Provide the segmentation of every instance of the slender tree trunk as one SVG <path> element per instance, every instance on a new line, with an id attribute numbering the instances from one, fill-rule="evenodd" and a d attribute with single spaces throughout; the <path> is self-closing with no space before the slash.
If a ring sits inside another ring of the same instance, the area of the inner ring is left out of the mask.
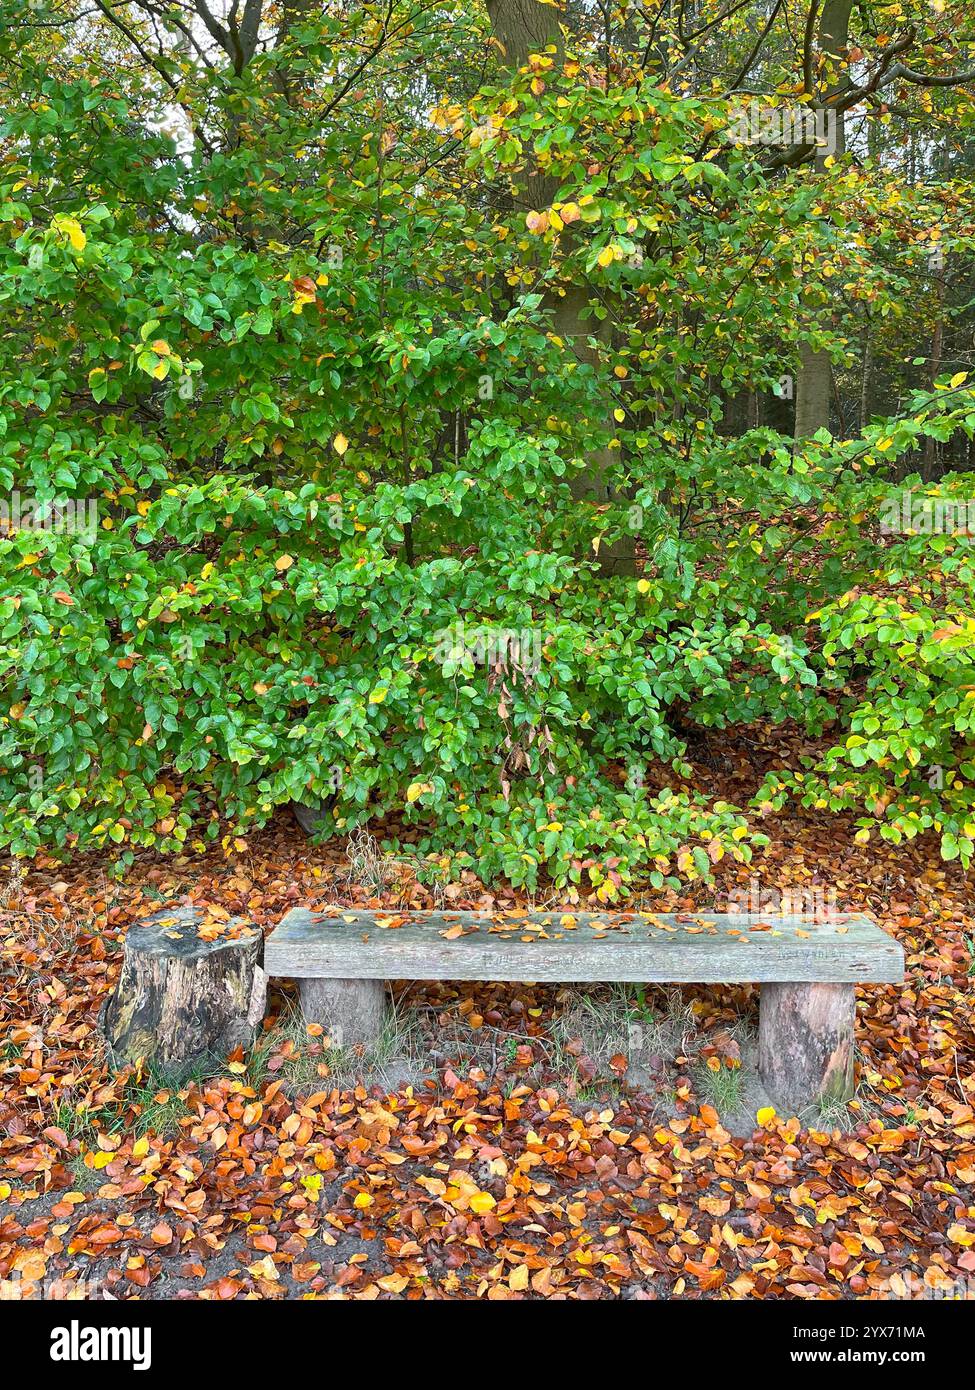
<path id="1" fill-rule="evenodd" d="M 931 265 L 935 305 L 935 321 L 932 334 L 927 379 L 929 390 L 933 392 L 935 382 L 943 369 L 945 306 L 947 283 L 947 269 L 942 245 L 940 241 L 932 245 L 932 255 L 936 258 Z M 925 440 L 924 453 L 923 476 L 926 482 L 934 481 L 940 454 L 938 442 L 929 435 Z M 938 150 L 933 163 L 939 177 L 944 177 L 948 173 L 944 150 Z"/>
<path id="2" fill-rule="evenodd" d="M 800 353 L 800 364 L 796 390 L 796 412 L 795 437 L 797 442 L 808 438 L 820 429 L 829 429 L 832 369 L 829 355 L 803 344 Z"/>
<path id="3" fill-rule="evenodd" d="M 860 417 L 859 424 L 861 433 L 869 421 L 869 401 L 872 367 L 872 345 L 870 325 L 869 321 L 864 328 L 862 344 L 860 407 Z"/>
<path id="4" fill-rule="evenodd" d="M 800 353 L 800 366 L 796 389 L 796 413 L 795 438 L 798 442 L 814 434 L 820 429 L 829 429 L 832 370 L 829 354 L 803 344 Z M 834 60 L 844 54 L 848 46 L 850 18 L 855 0 L 827 0 L 818 21 L 817 44 L 819 51 Z M 836 112 L 833 117 L 836 123 L 836 155 L 845 152 L 845 126 L 843 112 Z M 835 81 L 827 80 L 826 88 L 812 109 L 820 112 L 830 109 L 830 100 L 836 91 Z M 826 152 L 816 154 L 816 170 L 825 175 Z"/>
<path id="5" fill-rule="evenodd" d="M 563 48 L 558 9 L 539 0 L 487 0 L 487 9 L 494 33 L 504 49 L 507 64 L 514 72 L 526 65 L 531 54 L 554 45 L 560 62 Z M 588 344 L 591 336 L 606 342 L 612 328 L 608 317 L 599 326 L 584 316 L 591 300 L 586 286 L 564 285 L 564 295 L 551 294 L 546 302 L 552 311 L 554 329 L 581 360 L 598 368 L 601 352 Z M 609 480 L 616 464 L 615 451 L 605 448 L 591 452 L 587 459 L 588 468 L 572 481 L 573 496 L 600 504 L 615 500 Z M 558 180 L 537 170 L 528 169 L 518 192 L 525 205 L 525 210 L 543 210 L 552 204 L 558 185 Z M 598 559 L 601 570 L 608 574 L 635 574 L 635 539 L 627 537 L 600 549 Z"/>
<path id="6" fill-rule="evenodd" d="M 936 273 L 936 319 L 931 341 L 930 358 L 928 369 L 928 388 L 933 392 L 934 384 L 942 369 L 943 347 L 943 307 L 945 288 L 945 278 L 943 268 Z M 925 481 L 929 482 L 933 480 L 937 461 L 937 441 L 929 435 L 925 440 L 923 474 Z"/>

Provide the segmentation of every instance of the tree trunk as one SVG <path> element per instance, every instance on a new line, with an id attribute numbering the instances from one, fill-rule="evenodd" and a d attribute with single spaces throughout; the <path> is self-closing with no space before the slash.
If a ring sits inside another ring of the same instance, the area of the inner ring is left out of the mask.
<path id="1" fill-rule="evenodd" d="M 531 53 L 543 53 L 547 45 L 555 45 L 561 55 L 562 45 L 558 9 L 539 0 L 487 0 L 486 8 L 495 34 L 504 48 L 507 64 L 514 72 L 525 66 Z"/>
<path id="2" fill-rule="evenodd" d="M 515 71 L 524 66 L 532 53 L 541 53 L 550 45 L 557 49 L 556 62 L 561 62 L 563 49 L 558 9 L 542 0 L 487 0 L 487 9 L 495 35 L 502 45 L 508 67 Z M 586 286 L 566 285 L 564 295 L 549 293 L 546 297 L 547 306 L 552 310 L 555 331 L 569 344 L 579 359 L 598 368 L 601 354 L 589 345 L 589 337 L 605 338 L 611 330 L 610 319 L 605 319 L 599 329 L 583 315 L 591 301 Z M 619 499 L 607 481 L 615 464 L 615 452 L 608 448 L 594 451 L 587 458 L 588 468 L 572 481 L 572 492 L 576 499 L 594 501 L 597 505 Z M 543 210 L 551 206 L 559 181 L 537 170 L 528 169 L 520 193 L 527 210 Z M 598 558 L 600 569 L 607 574 L 635 574 L 635 538 L 626 537 L 599 550 Z"/>
<path id="3" fill-rule="evenodd" d="M 799 442 L 813 435 L 820 429 L 829 429 L 832 370 L 830 358 L 826 352 L 812 350 L 807 344 L 802 344 L 800 354 L 800 365 L 796 388 L 796 408 L 795 439 Z"/>
<path id="4" fill-rule="evenodd" d="M 234 922 L 214 924 L 220 934 L 208 940 L 200 935 L 201 929 L 211 936 L 202 916 L 194 908 L 180 907 L 164 910 L 133 926 L 126 936 L 122 969 L 115 991 L 104 1008 L 101 1023 L 111 1056 L 117 1064 L 144 1060 L 178 1073 L 192 1066 L 221 1062 L 237 1048 L 250 1046 L 265 1010 L 266 978 L 263 969 L 263 935 L 258 928 Z"/>
<path id="5" fill-rule="evenodd" d="M 800 368 L 796 386 L 796 410 L 795 439 L 798 443 L 814 434 L 820 429 L 829 429 L 832 368 L 829 353 L 814 350 L 803 343 L 800 354 Z M 834 60 L 844 54 L 848 46 L 850 18 L 854 0 L 827 0 L 819 20 L 817 39 L 819 50 Z M 816 111 L 828 111 L 837 89 L 837 83 L 827 81 L 827 86 L 813 106 Z M 836 127 L 836 156 L 845 153 L 845 121 L 843 112 L 834 112 Z M 816 170 L 825 175 L 825 161 L 829 154 L 821 151 L 816 154 Z"/>
<path id="6" fill-rule="evenodd" d="M 860 405 L 860 419 L 859 423 L 861 432 L 865 429 L 869 422 L 870 414 L 869 406 L 872 366 L 872 349 L 871 328 L 869 320 L 864 329 L 862 344 Z"/>
<path id="7" fill-rule="evenodd" d="M 935 271 L 935 286 L 936 318 L 932 336 L 927 378 L 928 390 L 933 393 L 935 383 L 942 370 L 945 281 L 945 272 L 943 262 Z M 927 483 L 935 479 L 937 459 L 937 443 L 933 436 L 925 438 L 922 476 Z"/>

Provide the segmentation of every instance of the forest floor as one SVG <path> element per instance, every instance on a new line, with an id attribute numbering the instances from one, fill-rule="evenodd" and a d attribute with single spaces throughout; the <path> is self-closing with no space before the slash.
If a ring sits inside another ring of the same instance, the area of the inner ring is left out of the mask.
<path id="1" fill-rule="evenodd" d="M 98 1013 L 115 981 L 127 926 L 173 899 L 272 926 L 295 904 L 431 907 L 444 891 L 419 884 L 410 865 L 350 861 L 341 842 L 310 847 L 286 810 L 250 839 L 248 853 L 227 859 L 218 848 L 176 859 L 143 854 L 121 882 L 94 856 L 12 872 L 0 895 L 0 1297 L 227 1298 L 975 1298 L 975 1030 L 975 906 L 964 872 L 939 860 L 934 843 L 854 845 L 850 820 L 797 810 L 768 819 L 771 846 L 750 867 L 719 863 L 715 882 L 689 893 L 646 893 L 624 905 L 660 911 L 714 907 L 756 878 L 765 890 L 810 895 L 839 910 L 865 910 L 905 945 L 905 985 L 858 988 L 858 1093 L 850 1107 L 800 1118 L 754 1111 L 748 1064 L 757 993 L 744 986 L 647 993 L 634 1000 L 549 986 L 434 985 L 403 990 L 397 1004 L 408 1065 L 392 1057 L 362 1083 L 294 1019 L 286 994 L 274 995 L 266 1036 L 253 1055 L 229 1061 L 223 1074 L 179 1082 L 107 1067 L 97 1034 Z M 725 736 L 699 776 L 711 792 L 742 804 L 761 777 L 751 736 Z M 451 907 L 504 910 L 528 904 L 525 895 L 468 880 L 445 888 Z M 628 1070 L 626 1022 L 635 1015 L 659 1031 L 661 1053 L 637 1077 Z M 787 731 L 765 731 L 779 761 L 795 761 L 801 742 Z M 552 892 L 535 894 L 536 907 L 568 901 Z"/>

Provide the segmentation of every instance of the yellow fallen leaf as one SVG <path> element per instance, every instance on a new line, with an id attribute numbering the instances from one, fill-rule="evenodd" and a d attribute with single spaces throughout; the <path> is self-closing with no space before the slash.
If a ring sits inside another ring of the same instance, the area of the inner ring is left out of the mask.
<path id="1" fill-rule="evenodd" d="M 269 1281 L 276 1281 L 280 1278 L 277 1270 L 270 1255 L 266 1255 L 263 1260 L 254 1263 L 247 1267 L 249 1273 L 254 1277 Z"/>
<path id="2" fill-rule="evenodd" d="M 378 1279 L 378 1284 L 380 1288 L 387 1292 L 397 1294 L 403 1292 L 409 1284 L 409 1280 L 407 1276 L 400 1274 L 394 1274 Z"/>
<path id="3" fill-rule="evenodd" d="M 21 1276 L 22 1281 L 35 1281 L 43 1279 L 46 1272 L 46 1259 L 42 1251 L 25 1251 L 18 1254 L 14 1261 L 14 1267 Z"/>

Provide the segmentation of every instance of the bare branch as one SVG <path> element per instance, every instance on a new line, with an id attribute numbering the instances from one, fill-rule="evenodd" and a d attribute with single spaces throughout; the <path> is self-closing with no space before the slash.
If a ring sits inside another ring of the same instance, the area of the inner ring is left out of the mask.
<path id="1" fill-rule="evenodd" d="M 104 0 L 95 0 L 98 9 L 127 39 L 142 59 L 144 63 L 164 81 L 176 95 L 177 102 L 187 115 L 192 116 L 179 96 L 180 84 L 175 81 L 165 68 L 146 48 L 134 32 L 110 7 Z M 191 128 L 208 154 L 212 155 L 214 150 L 204 133 L 193 126 L 191 121 Z"/>

